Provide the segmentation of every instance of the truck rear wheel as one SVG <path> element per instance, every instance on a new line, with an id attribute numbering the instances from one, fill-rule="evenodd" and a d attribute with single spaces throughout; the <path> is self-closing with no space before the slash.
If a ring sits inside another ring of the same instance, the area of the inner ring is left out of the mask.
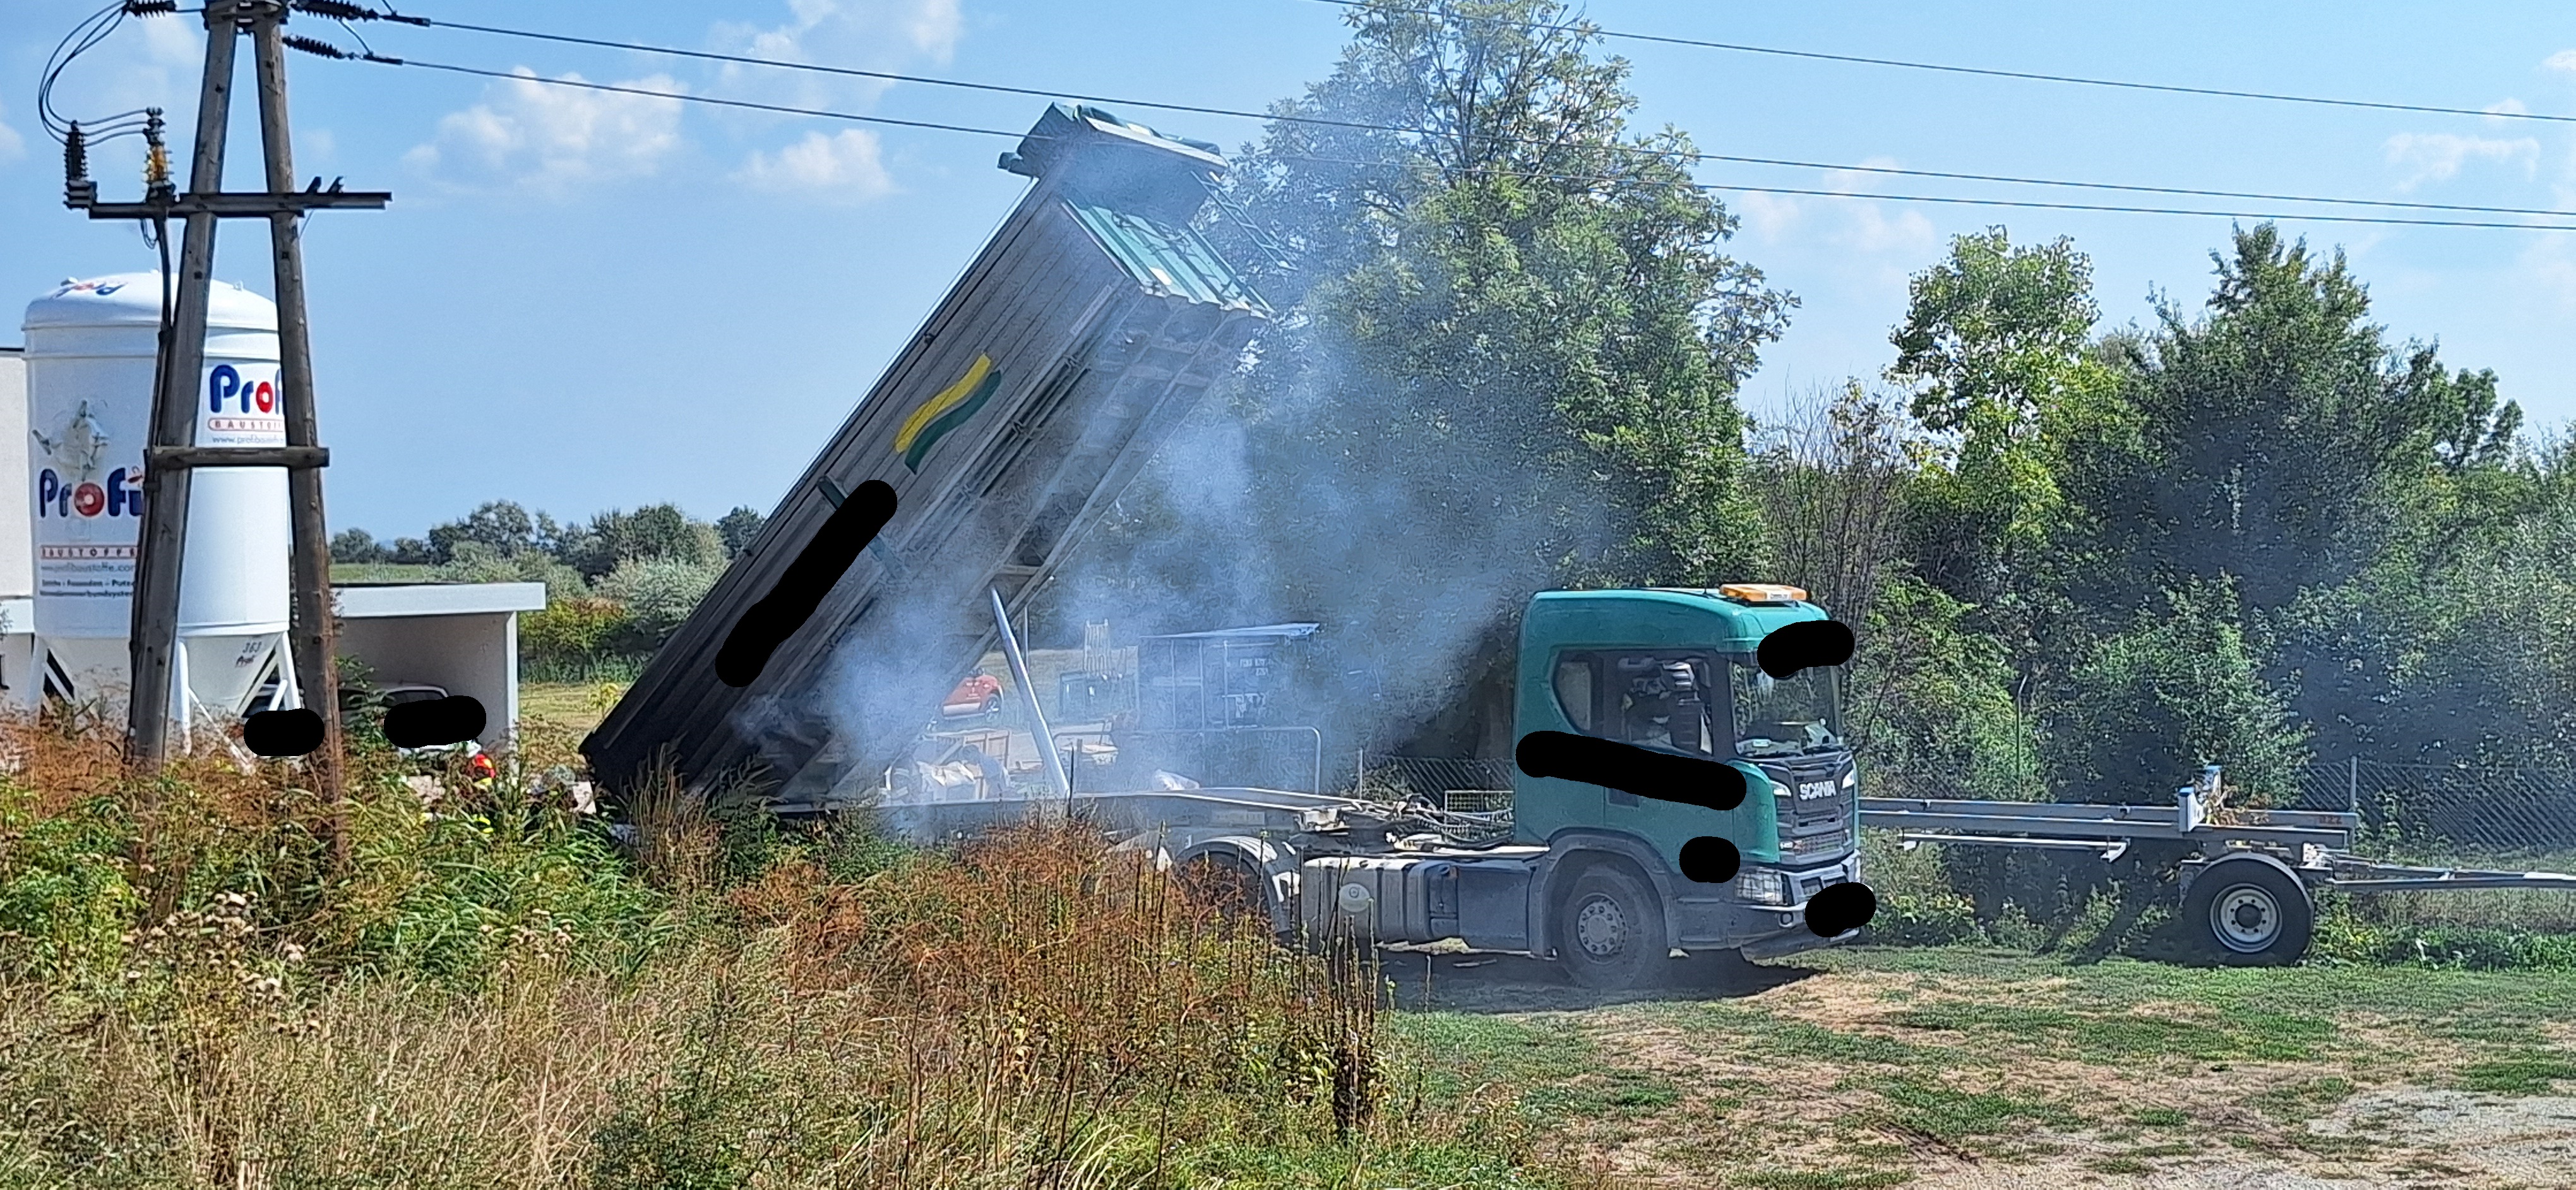
<path id="1" fill-rule="evenodd" d="M 1659 901 L 1642 881 L 1614 864 L 1594 864 L 1577 876 L 1560 910 L 1554 934 L 1556 957 L 1577 982 L 1592 988 L 1622 989 L 1646 986 L 1665 970 L 1670 953 Z"/>
<path id="2" fill-rule="evenodd" d="M 2223 964 L 2239 966 L 2287 965 L 2301 958 L 2309 946 L 2313 925 L 2313 906 L 2302 882 L 2266 863 L 2239 861 L 2215 864 L 2201 873 L 2193 882 L 2184 900 L 2183 919 L 2210 957 Z"/>
<path id="3" fill-rule="evenodd" d="M 1268 920 L 1268 906 L 1261 875 L 1250 864 L 1231 856 L 1207 852 L 1192 858 L 1179 867 L 1178 881 L 1185 895 L 1194 903 L 1212 910 L 1222 919 L 1231 922 Z"/>

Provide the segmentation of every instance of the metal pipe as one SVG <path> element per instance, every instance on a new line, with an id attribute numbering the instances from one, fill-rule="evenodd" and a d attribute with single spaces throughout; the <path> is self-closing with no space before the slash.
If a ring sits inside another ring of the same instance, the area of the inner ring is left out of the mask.
<path id="1" fill-rule="evenodd" d="M 1003 600 L 996 588 L 987 588 L 997 629 L 1017 687 L 1021 692 L 1031 723 L 1033 738 L 1038 741 L 1045 760 L 1045 769 L 1056 794 L 1070 804 L 1073 798 L 1070 781 L 1043 715 L 1038 694 L 1033 684 Z"/>

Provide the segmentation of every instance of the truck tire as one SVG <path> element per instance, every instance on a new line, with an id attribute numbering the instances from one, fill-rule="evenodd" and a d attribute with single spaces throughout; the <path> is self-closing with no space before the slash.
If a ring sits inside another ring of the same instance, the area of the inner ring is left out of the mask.
<path id="1" fill-rule="evenodd" d="M 1268 922 L 1269 908 L 1261 874 L 1248 863 L 1230 855 L 1210 851 L 1193 857 L 1181 865 L 1177 874 L 1184 895 L 1194 903 L 1213 911 L 1222 919 L 1230 922 L 1249 921 Z"/>
<path id="2" fill-rule="evenodd" d="M 1615 864 L 1597 862 L 1578 875 L 1561 904 L 1554 932 L 1556 958 L 1574 979 L 1584 986 L 1607 990 L 1647 987 L 1665 972 L 1670 954 L 1660 901 L 1643 881 Z"/>
<path id="3" fill-rule="evenodd" d="M 2296 878 L 2265 862 L 2238 861 L 2217 863 L 2202 871 L 2193 881 L 2183 903 L 2183 921 L 2209 956 L 2221 964 L 2235 966 L 2274 966 L 2297 962 L 2309 947 L 2313 926 L 2313 904 L 2303 884 Z"/>

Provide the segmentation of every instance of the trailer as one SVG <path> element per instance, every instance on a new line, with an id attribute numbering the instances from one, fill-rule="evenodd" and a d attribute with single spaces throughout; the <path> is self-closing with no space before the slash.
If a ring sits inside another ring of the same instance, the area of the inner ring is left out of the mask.
<path id="1" fill-rule="evenodd" d="M 2401 865 L 2361 857 L 2351 850 L 2360 819 L 2345 812 L 2223 808 L 2222 768 L 2211 765 L 2168 806 L 1862 797 L 1858 808 L 1863 827 L 1895 831 L 1906 850 L 1931 842 L 1947 846 L 2086 852 L 2111 861 L 2140 848 L 2158 848 L 2178 857 L 2180 910 L 2186 927 L 2207 956 L 2225 965 L 2278 965 L 2297 961 L 2309 947 L 2317 894 L 2323 891 L 2372 893 L 2524 888 L 2576 892 L 2576 875 Z"/>

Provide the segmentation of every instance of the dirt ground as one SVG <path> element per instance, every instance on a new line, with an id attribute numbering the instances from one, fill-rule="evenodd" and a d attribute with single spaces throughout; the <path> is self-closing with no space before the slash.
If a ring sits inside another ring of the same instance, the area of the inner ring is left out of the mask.
<path id="1" fill-rule="evenodd" d="M 2197 969 L 2121 960 L 2077 965 L 2021 954 L 1957 950 L 1856 950 L 1764 966 L 1696 962 L 1672 990 L 1604 996 L 1567 985 L 1544 963 L 1479 955 L 1394 955 L 1387 968 L 1422 1065 L 1443 1070 L 1432 1093 L 1508 1083 L 1528 1087 L 1523 1104 L 1624 1181 L 1639 1186 L 1832 1188 L 1898 1186 L 1966 1190 L 2076 1186 L 2290 1190 L 2357 1187 L 2576 1188 L 2576 975 L 2345 968 Z"/>

